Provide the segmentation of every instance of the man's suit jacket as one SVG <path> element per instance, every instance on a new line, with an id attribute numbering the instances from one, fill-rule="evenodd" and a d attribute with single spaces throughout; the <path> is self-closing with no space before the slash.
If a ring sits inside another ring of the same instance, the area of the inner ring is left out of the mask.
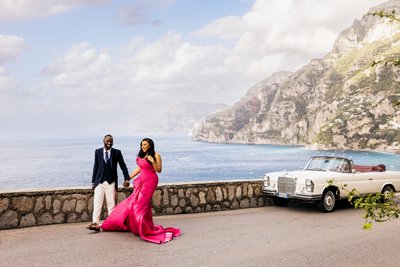
<path id="1" fill-rule="evenodd" d="M 121 151 L 117 149 L 111 148 L 111 153 L 110 157 L 111 163 L 111 177 L 115 183 L 115 188 L 118 189 L 118 183 L 117 164 L 119 164 L 124 176 L 125 181 L 129 179 L 129 175 L 128 170 L 124 161 Z M 104 170 L 104 164 L 105 166 L 103 148 L 99 148 L 101 149 L 96 149 L 95 154 L 94 165 L 93 169 L 92 182 L 94 188 L 100 183 L 103 176 Z"/>

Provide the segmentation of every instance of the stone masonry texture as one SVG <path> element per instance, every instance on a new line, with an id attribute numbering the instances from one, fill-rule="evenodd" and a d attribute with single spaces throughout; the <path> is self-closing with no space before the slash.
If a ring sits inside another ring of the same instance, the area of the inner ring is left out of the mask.
<path id="1" fill-rule="evenodd" d="M 5 192 L 0 192 L 0 229 L 15 228 L 51 224 L 78 222 L 90 221 L 92 216 L 93 202 L 93 189 L 69 189 Z M 153 215 L 165 215 L 185 213 L 194 213 L 258 207 L 271 204 L 269 199 L 264 199 L 261 193 L 262 180 L 247 180 L 245 181 L 204 182 L 194 183 L 166 184 L 160 184 L 157 188 L 153 196 Z M 132 187 L 128 188 L 119 188 L 116 195 L 117 203 L 121 202 L 129 196 L 132 192 Z M 106 205 L 104 202 L 102 214 L 102 220 L 107 216 Z"/>

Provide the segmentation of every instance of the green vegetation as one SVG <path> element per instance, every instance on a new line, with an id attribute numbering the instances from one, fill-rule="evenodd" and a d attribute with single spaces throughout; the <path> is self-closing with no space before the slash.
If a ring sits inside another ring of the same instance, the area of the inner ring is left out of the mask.
<path id="1" fill-rule="evenodd" d="M 268 130 L 263 133 L 259 135 L 266 138 L 273 139 L 280 138 L 280 133 L 281 135 L 280 131 L 276 130 Z"/>
<path id="2" fill-rule="evenodd" d="M 347 192 L 348 196 L 348 201 L 357 209 L 361 209 L 365 211 L 363 217 L 365 220 L 365 224 L 364 222 L 363 227 L 366 231 L 372 228 L 374 222 L 380 222 L 378 223 L 389 221 L 393 219 L 398 219 L 400 215 L 400 208 L 398 204 L 400 201 L 399 197 L 395 195 L 391 188 L 383 189 L 385 192 L 381 193 L 371 194 L 361 196 L 357 190 L 353 188 L 350 192 L 347 188 L 346 184 L 340 187 L 342 190 Z M 337 186 L 335 180 L 327 180 L 328 187 L 332 185 Z"/>
<path id="3" fill-rule="evenodd" d="M 265 119 L 267 116 L 267 112 L 261 112 L 257 114 L 255 118 L 256 123 L 262 123 Z"/>
<path id="4" fill-rule="evenodd" d="M 368 16 L 378 16 L 382 18 L 387 18 L 392 21 L 399 22 L 400 22 L 400 18 L 396 16 L 395 11 L 395 10 L 390 11 L 392 12 L 388 12 L 384 10 L 379 10 L 381 11 L 371 12 L 367 13 L 363 18 L 367 17 Z"/>
<path id="5" fill-rule="evenodd" d="M 337 71 L 333 69 L 332 70 L 328 75 L 328 78 L 331 82 L 332 80 L 332 85 L 326 93 L 325 96 L 325 101 L 330 101 L 342 95 L 343 93 L 343 88 L 344 76 L 342 75 Z"/>
<path id="6" fill-rule="evenodd" d="M 208 118 L 208 122 L 213 124 L 217 124 L 221 122 L 221 120 L 217 117 L 210 117 L 212 118 Z"/>
<path id="7" fill-rule="evenodd" d="M 296 101 L 295 104 L 296 108 L 296 112 L 300 118 L 303 118 L 307 116 L 307 103 L 304 101 L 299 100 L 301 101 Z"/>
<path id="8" fill-rule="evenodd" d="M 364 76 L 364 77 L 358 81 L 358 84 L 356 86 L 364 91 L 364 92 L 369 91 L 374 88 L 376 76 L 375 73 L 367 77 Z"/>
<path id="9" fill-rule="evenodd" d="M 395 107 L 398 107 L 396 106 L 400 107 L 400 93 L 399 95 L 395 95 L 389 96 L 389 100 L 391 104 Z"/>
<path id="10" fill-rule="evenodd" d="M 400 65 L 399 48 L 400 50 L 399 46 L 395 46 L 395 51 L 389 49 L 389 50 L 385 53 L 391 55 L 389 56 L 391 57 L 380 60 L 374 60 L 372 64 L 372 66 L 376 66 L 378 64 L 382 64 L 386 65 L 388 64 L 392 64 L 396 66 Z M 390 12 L 384 11 L 385 10 L 381 10 L 379 11 L 367 13 L 364 17 L 369 16 L 377 16 L 381 18 L 385 18 L 388 19 L 393 22 L 400 23 L 400 17 L 397 17 L 395 13 L 395 9 Z"/>
<path id="11" fill-rule="evenodd" d="M 387 140 L 385 141 L 389 144 L 391 144 L 395 142 L 400 142 L 400 130 L 398 129 L 387 129 L 383 131 L 378 131 L 376 135 L 380 137 L 380 139 Z"/>
<path id="12" fill-rule="evenodd" d="M 362 227 L 367 230 L 372 228 L 373 222 L 383 222 L 388 221 L 394 219 L 398 219 L 400 214 L 400 208 L 397 203 L 399 200 L 392 191 L 385 194 L 379 193 L 373 194 L 369 194 L 364 196 L 360 196 L 357 191 L 353 189 L 353 190 L 348 193 L 349 197 L 349 202 L 353 204 L 355 208 L 361 209 L 365 212 L 363 216 L 365 222 Z"/>
<path id="13" fill-rule="evenodd" d="M 322 127 L 319 132 L 316 136 L 313 142 L 324 145 L 329 146 L 333 144 L 333 135 L 334 137 L 332 126 L 324 126 L 326 127 Z"/>
<path id="14" fill-rule="evenodd" d="M 380 81 L 376 83 L 373 89 L 372 93 L 376 94 L 377 93 L 383 91 L 392 90 L 390 89 L 394 88 L 394 84 L 393 84 L 395 81 L 394 72 L 390 67 L 386 66 L 384 66 L 384 67 L 380 73 Z"/>
<path id="15" fill-rule="evenodd" d="M 372 66 L 366 62 L 372 62 L 374 59 L 374 55 L 379 49 L 377 48 L 382 47 L 387 45 L 388 40 L 380 40 L 365 45 L 362 50 L 354 49 L 347 53 L 342 56 L 336 62 L 334 66 L 335 70 L 341 75 L 345 77 L 354 72 L 354 70 L 364 70 Z M 354 66 L 360 66 L 353 70 L 352 70 Z M 386 50 L 381 49 L 384 51 Z"/>

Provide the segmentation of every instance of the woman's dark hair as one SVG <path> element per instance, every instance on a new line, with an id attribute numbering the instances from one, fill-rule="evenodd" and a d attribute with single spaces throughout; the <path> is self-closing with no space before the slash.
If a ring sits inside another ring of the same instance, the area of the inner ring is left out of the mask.
<path id="1" fill-rule="evenodd" d="M 144 138 L 140 143 L 140 149 L 138 155 L 138 157 L 143 158 L 147 155 L 148 155 L 152 156 L 156 161 L 155 154 L 154 143 L 152 139 L 148 138 Z M 142 149 L 142 144 L 145 140 L 150 146 L 146 154 Z"/>

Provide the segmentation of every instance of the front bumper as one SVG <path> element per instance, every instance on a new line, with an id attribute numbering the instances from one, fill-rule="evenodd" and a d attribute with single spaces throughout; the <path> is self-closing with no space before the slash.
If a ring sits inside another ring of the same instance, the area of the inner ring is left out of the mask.
<path id="1" fill-rule="evenodd" d="M 283 198 L 302 200 L 308 202 L 314 202 L 318 201 L 322 199 L 322 194 L 306 194 L 290 193 L 286 193 L 286 197 Z M 262 192 L 264 196 L 275 197 L 281 197 L 276 190 L 273 190 L 263 189 Z"/>

